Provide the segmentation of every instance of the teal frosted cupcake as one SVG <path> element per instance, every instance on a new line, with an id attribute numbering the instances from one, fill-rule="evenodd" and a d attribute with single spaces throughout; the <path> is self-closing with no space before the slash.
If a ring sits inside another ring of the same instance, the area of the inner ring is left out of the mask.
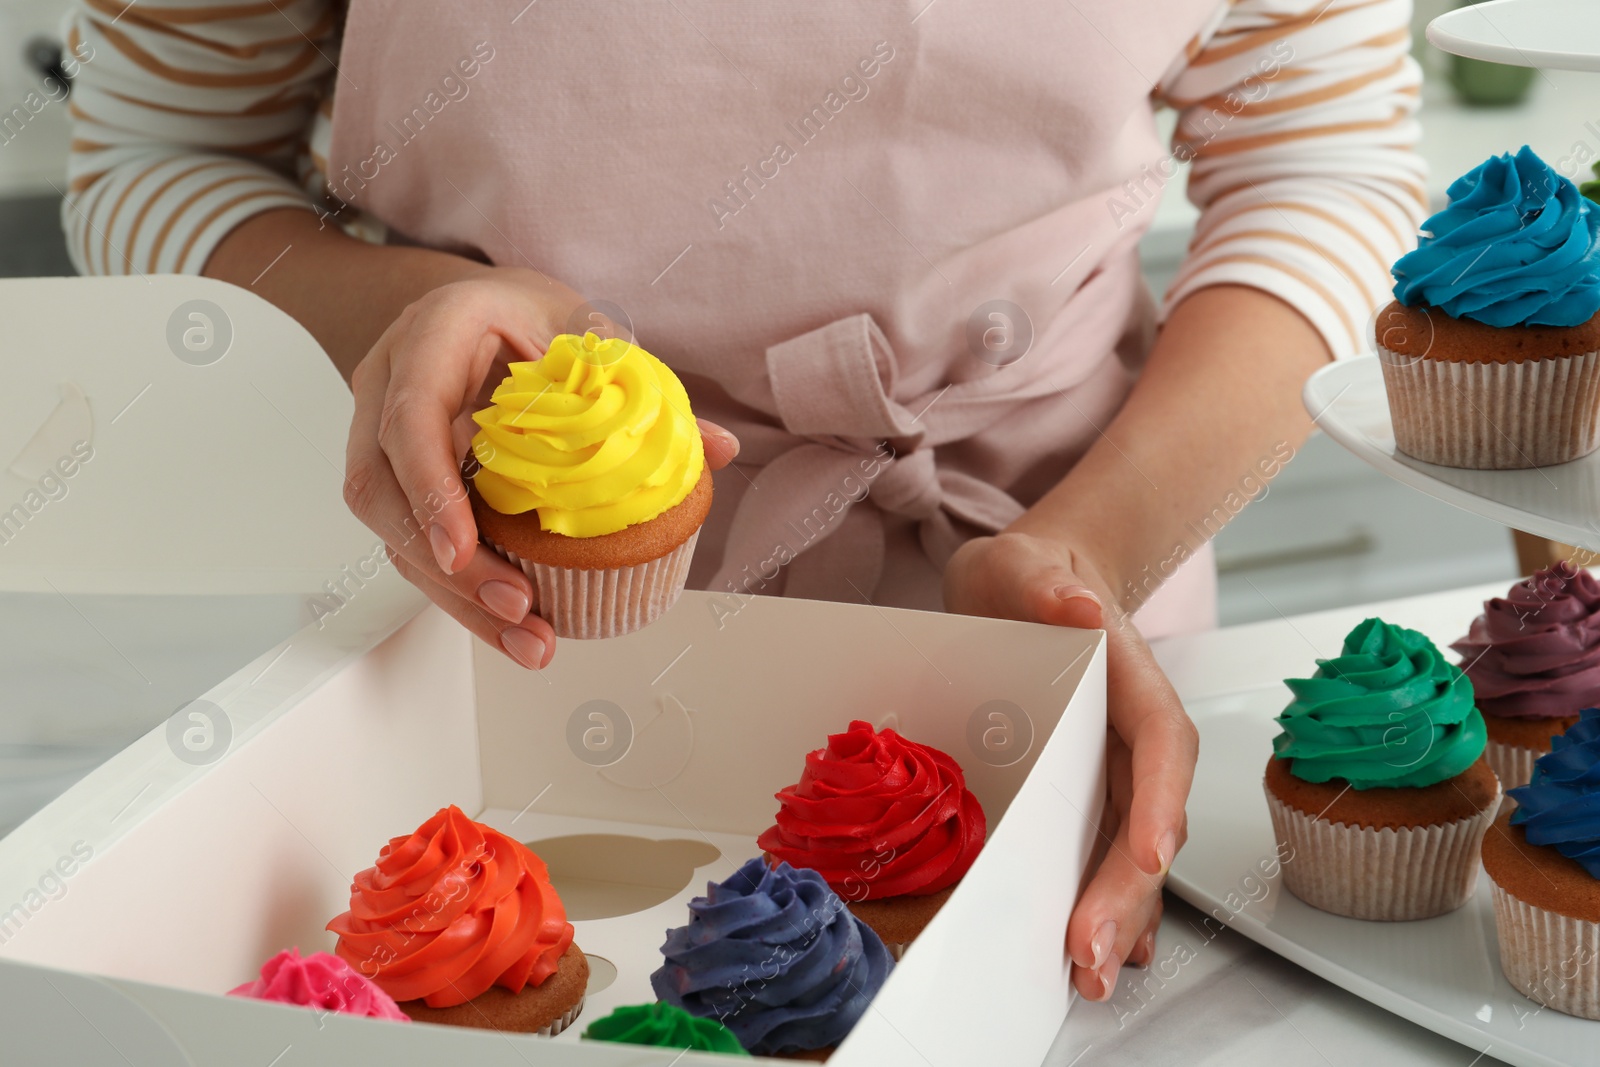
<path id="1" fill-rule="evenodd" d="M 1395 301 L 1378 313 L 1374 333 L 1398 451 L 1425 462 L 1468 469 L 1524 469 L 1568 462 L 1595 451 L 1600 442 L 1600 212 L 1573 184 L 1525 147 L 1518 154 L 1493 157 L 1449 186 L 1449 206 L 1424 222 L 1418 247 L 1393 264 Z"/>
<path id="2" fill-rule="evenodd" d="M 749 1056 L 733 1033 L 715 1019 L 697 1017 L 669 1003 L 656 1002 L 651 1004 L 623 1006 L 590 1024 L 582 1035 L 583 1039 L 695 1051 L 717 1052 L 749 1058 Z"/>
<path id="3" fill-rule="evenodd" d="M 1459 908 L 1474 891 L 1480 843 L 1499 806 L 1502 788 L 1483 757 L 1487 732 L 1468 678 L 1423 635 L 1370 617 L 1351 630 L 1338 657 L 1320 661 L 1312 678 L 1285 680 L 1294 698 L 1276 719 L 1282 728 L 1267 767 L 1264 786 L 1283 865 L 1285 888 L 1310 905 L 1339 915 L 1370 920 L 1406 920 L 1430 917 Z"/>

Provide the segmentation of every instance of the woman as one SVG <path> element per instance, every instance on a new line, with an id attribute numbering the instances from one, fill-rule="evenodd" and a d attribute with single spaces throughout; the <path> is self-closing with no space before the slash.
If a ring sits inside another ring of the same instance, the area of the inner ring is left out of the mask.
<path id="1" fill-rule="evenodd" d="M 1324 360 L 1354 352 L 1393 259 L 1409 246 L 1425 200 L 1414 145 L 1419 72 L 1407 54 L 1410 0 L 1018 0 L 735 5 L 687 0 L 619 5 L 351 0 L 167 0 L 159 6 L 85 0 L 70 21 L 70 46 L 93 52 L 77 82 L 67 238 L 83 272 L 198 271 L 252 288 L 305 323 L 351 382 L 357 403 L 348 456 L 347 501 L 390 544 L 397 568 L 479 637 L 535 670 L 556 651 L 522 572 L 484 551 L 458 489 L 470 413 L 508 360 L 534 358 L 553 334 L 593 326 L 632 333 L 682 374 L 705 426 L 717 491 L 690 582 L 713 589 L 842 599 L 1108 629 L 1110 675 L 1108 849 L 1072 915 L 1066 945 L 1083 995 L 1108 998 L 1121 965 L 1152 959 L 1162 880 L 1181 841 L 1197 739 L 1144 639 L 1213 624 L 1213 575 L 1206 540 L 1290 456 L 1309 430 L 1297 391 Z M 1193 247 L 1158 319 L 1138 275 L 1137 247 L 1164 183 L 1191 160 L 1189 196 L 1203 210 Z M 1181 112 L 1170 152 L 1155 135 L 1155 101 Z"/>

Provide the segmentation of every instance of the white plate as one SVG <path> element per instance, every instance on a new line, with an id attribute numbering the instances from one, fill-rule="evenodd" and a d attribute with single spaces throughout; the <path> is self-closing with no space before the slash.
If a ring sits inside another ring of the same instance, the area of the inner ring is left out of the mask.
<path id="1" fill-rule="evenodd" d="M 1282 685 L 1186 703 L 1201 733 L 1201 757 L 1189 804 L 1190 836 L 1171 873 L 1170 887 L 1181 897 L 1262 946 L 1393 1013 L 1515 1067 L 1600 1067 L 1600 1023 L 1565 1016 L 1523 997 L 1501 976 L 1488 878 L 1481 873 L 1475 898 L 1456 912 L 1430 920 L 1396 923 L 1368 922 L 1337 917 L 1308 906 L 1282 889 L 1280 876 L 1262 877 L 1273 870 L 1275 843 L 1261 782 L 1277 726 L 1273 719 L 1289 698 Z"/>
<path id="2" fill-rule="evenodd" d="M 1570 463 L 1528 470 L 1482 471 L 1444 467 L 1421 462 L 1396 451 L 1380 363 L 1376 355 L 1329 363 L 1310 378 L 1303 391 L 1303 403 L 1321 428 L 1334 440 L 1382 472 L 1437 499 L 1517 529 L 1572 545 L 1600 550 L 1600 451 Z M 1595 20 L 1600 21 L 1600 0 L 1584 0 L 1596 4 Z"/>
<path id="3" fill-rule="evenodd" d="M 1600 71 L 1600 13 L 1594 0 L 1497 0 L 1461 8 L 1436 18 L 1427 28 L 1428 41 L 1446 52 L 1518 66 L 1589 71 Z"/>

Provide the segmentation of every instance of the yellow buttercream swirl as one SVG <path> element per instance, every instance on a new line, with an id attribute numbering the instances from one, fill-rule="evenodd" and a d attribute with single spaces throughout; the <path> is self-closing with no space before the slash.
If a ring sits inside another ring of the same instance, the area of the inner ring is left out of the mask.
<path id="1" fill-rule="evenodd" d="M 703 441 L 679 378 L 656 357 L 620 338 L 602 339 L 592 334 L 555 336 L 541 360 L 510 364 L 509 375 L 494 391 L 491 406 L 473 414 L 480 430 L 472 441 L 472 452 L 481 465 L 473 480 L 485 503 L 504 515 L 537 510 L 543 530 L 575 537 L 599 537 L 654 518 L 686 499 L 704 469 Z"/>

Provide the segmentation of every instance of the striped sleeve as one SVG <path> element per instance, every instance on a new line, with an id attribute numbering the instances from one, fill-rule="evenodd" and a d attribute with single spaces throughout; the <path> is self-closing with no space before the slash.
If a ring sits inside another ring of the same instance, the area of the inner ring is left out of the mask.
<path id="1" fill-rule="evenodd" d="M 1366 351 L 1365 326 L 1388 297 L 1391 263 L 1413 247 L 1427 204 L 1424 165 L 1417 151 L 1421 72 L 1409 53 L 1411 0 L 1234 0 L 1164 79 L 1159 97 L 1180 111 L 1172 150 L 1178 160 L 1192 160 L 1188 194 L 1202 213 L 1185 262 L 1167 295 L 1168 310 L 1201 287 L 1240 283 L 1270 292 L 1303 312 L 1338 358 Z"/>
<path id="2" fill-rule="evenodd" d="M 282 207 L 313 208 L 313 198 L 302 183 L 309 126 L 335 70 L 338 23 L 335 0 L 85 0 L 77 0 L 64 22 L 67 48 L 79 63 L 70 104 L 73 126 L 63 223 L 73 263 L 82 274 L 198 273 L 224 235 L 254 214 Z"/>

